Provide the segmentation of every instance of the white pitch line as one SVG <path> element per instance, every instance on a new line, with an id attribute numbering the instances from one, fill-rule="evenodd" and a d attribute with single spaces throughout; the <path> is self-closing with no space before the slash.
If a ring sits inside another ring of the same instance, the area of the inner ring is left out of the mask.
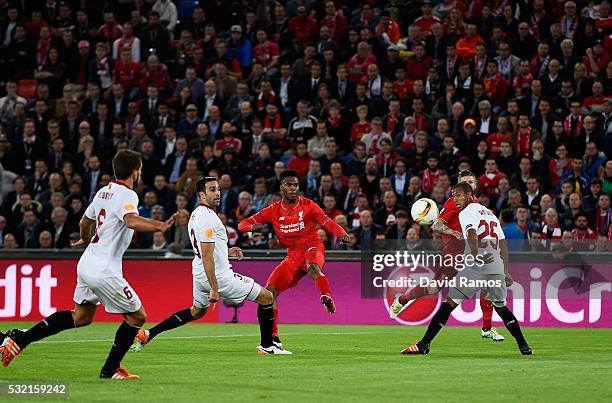
<path id="1" fill-rule="evenodd" d="M 303 332 L 301 333 L 281 333 L 282 336 L 320 335 L 328 335 L 332 336 L 337 335 L 362 335 L 385 334 L 391 334 L 394 332 Z M 218 335 L 183 336 L 163 336 L 162 339 L 198 339 L 221 338 L 248 337 L 258 337 L 261 335 L 253 333 L 254 334 L 240 334 Z M 46 344 L 53 343 L 57 344 L 70 343 L 83 343 L 106 342 L 110 342 L 114 339 L 85 339 L 81 340 L 46 340 L 41 342 L 40 344 Z"/>

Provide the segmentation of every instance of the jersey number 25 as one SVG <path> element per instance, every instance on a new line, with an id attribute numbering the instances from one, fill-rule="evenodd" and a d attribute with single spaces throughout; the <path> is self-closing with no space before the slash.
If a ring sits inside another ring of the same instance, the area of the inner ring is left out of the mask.
<path id="1" fill-rule="evenodd" d="M 479 248 L 484 249 L 487 247 L 487 242 L 493 249 L 497 250 L 499 243 L 499 239 L 497 234 L 495 230 L 498 224 L 494 221 L 489 222 L 485 220 L 480 220 L 478 228 L 484 227 L 484 231 L 478 235 L 479 241 Z M 484 240 L 483 239 L 488 236 L 494 239 Z"/>

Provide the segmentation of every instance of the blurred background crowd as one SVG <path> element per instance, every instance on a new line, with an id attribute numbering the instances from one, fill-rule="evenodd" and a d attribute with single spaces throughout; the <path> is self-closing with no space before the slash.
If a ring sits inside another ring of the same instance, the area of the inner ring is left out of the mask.
<path id="1" fill-rule="evenodd" d="M 610 197 L 612 193 L 612 20 L 610 0 L 594 1 L 524 0 L 377 0 L 361 1 L 339 0 L 198 0 L 0 0 L 0 248 L 65 248 L 76 237 L 80 218 L 98 189 L 112 180 L 111 158 L 118 150 L 131 149 L 143 153 L 142 181 L 137 185 L 141 216 L 162 219 L 179 210 L 181 215 L 170 233 L 136 234 L 132 247 L 179 252 L 189 244 L 186 227 L 190 212 L 198 202 L 194 184 L 203 175 L 218 175 L 223 193 L 219 211 L 234 245 L 265 250 L 279 247 L 270 227 L 257 234 L 238 234 L 236 223 L 279 199 L 279 174 L 286 169 L 295 169 L 301 177 L 301 190 L 349 232 L 352 242 L 339 246 L 321 230 L 321 235 L 328 248 L 358 249 L 368 239 L 407 239 L 412 246 L 433 234 L 413 223 L 408 210 L 415 199 L 430 197 L 442 206 L 460 170 L 471 169 L 479 179 L 479 201 L 499 215 L 508 239 L 525 239 L 532 250 L 548 249 L 557 242 L 568 250 L 576 247 L 573 241 L 592 240 L 591 250 L 612 238 Z"/>

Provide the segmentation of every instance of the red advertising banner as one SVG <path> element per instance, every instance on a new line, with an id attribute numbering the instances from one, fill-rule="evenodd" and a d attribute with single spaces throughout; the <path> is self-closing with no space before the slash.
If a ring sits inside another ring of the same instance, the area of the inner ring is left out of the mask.
<path id="1" fill-rule="evenodd" d="M 76 280 L 76 268 L 77 260 L 0 260 L 0 320 L 21 321 L 37 321 L 59 310 L 71 309 L 74 307 L 73 296 Z M 148 321 L 154 322 L 162 320 L 177 310 L 192 306 L 192 287 L 191 260 L 130 260 L 123 263 L 124 276 L 139 295 L 148 316 Z M 120 320 L 118 315 L 107 314 L 101 305 L 96 314 L 95 321 L 115 321 Z M 201 320 L 205 322 L 218 322 L 218 310 L 212 310 Z"/>

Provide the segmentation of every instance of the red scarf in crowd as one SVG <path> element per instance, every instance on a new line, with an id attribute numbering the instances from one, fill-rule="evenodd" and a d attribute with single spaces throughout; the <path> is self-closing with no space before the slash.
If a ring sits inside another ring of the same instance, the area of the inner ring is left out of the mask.
<path id="1" fill-rule="evenodd" d="M 37 51 L 36 55 L 37 65 L 39 67 L 44 65 L 46 61 L 48 53 L 52 45 L 50 40 L 44 41 L 40 39 L 37 44 Z"/>
<path id="2" fill-rule="evenodd" d="M 440 174 L 439 170 L 434 171 L 433 173 L 430 169 L 426 169 L 423 173 L 423 178 L 422 189 L 430 193 L 438 182 Z"/>
<path id="3" fill-rule="evenodd" d="M 549 239 L 548 235 L 548 231 L 550 228 L 545 224 L 542 229 L 542 231 L 541 236 L 542 240 L 546 240 L 550 239 L 552 241 L 560 241 L 561 239 L 562 233 L 561 229 L 559 225 L 555 226 Z"/>
<path id="4" fill-rule="evenodd" d="M 280 116 L 277 115 L 274 119 L 274 120 L 267 114 L 264 119 L 264 123 L 263 128 L 264 126 L 264 131 L 276 131 L 281 128 L 281 121 Z"/>
<path id="5" fill-rule="evenodd" d="M 332 117 L 330 114 L 328 117 L 328 122 L 329 122 L 331 127 L 335 129 L 336 129 L 339 127 L 342 118 L 340 114 L 339 113 L 336 117 Z"/>
<path id="6" fill-rule="evenodd" d="M 577 118 L 577 122 L 576 126 L 573 131 L 572 128 L 572 114 L 568 115 L 565 119 L 565 120 L 564 124 L 566 133 L 570 136 L 575 139 L 582 128 L 582 125 L 583 115 L 580 113 Z"/>
<path id="7" fill-rule="evenodd" d="M 275 93 L 273 92 L 275 91 L 271 91 L 268 97 L 264 99 L 264 95 L 262 91 L 259 95 L 257 99 L 257 109 L 261 111 L 265 109 L 266 105 L 270 103 L 275 103 L 277 98 Z"/>
<path id="8" fill-rule="evenodd" d="M 532 129 L 530 126 L 524 134 L 519 128 L 517 131 L 515 150 L 519 155 L 525 155 L 529 156 L 531 149 Z"/>
<path id="9" fill-rule="evenodd" d="M 399 121 L 398 116 L 390 113 L 387 117 L 386 127 L 388 132 L 392 133 L 392 131 L 396 126 Z"/>

